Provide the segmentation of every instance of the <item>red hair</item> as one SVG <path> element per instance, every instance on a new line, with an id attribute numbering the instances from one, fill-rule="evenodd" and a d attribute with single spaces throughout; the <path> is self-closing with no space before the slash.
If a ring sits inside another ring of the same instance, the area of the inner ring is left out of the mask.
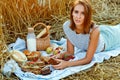
<path id="1" fill-rule="evenodd" d="M 89 33 L 91 27 L 92 21 L 91 22 L 92 16 L 92 9 L 90 4 L 89 1 L 85 0 L 76 0 L 73 4 L 71 10 L 70 17 L 71 25 L 70 23 L 70 28 L 73 30 L 75 30 L 75 23 L 74 23 L 72 14 L 74 9 L 76 5 L 80 4 L 84 6 L 84 12 L 85 10 L 84 14 L 85 12 L 84 24 L 83 22 L 84 27 L 84 31 L 82 31 L 86 34 Z"/>

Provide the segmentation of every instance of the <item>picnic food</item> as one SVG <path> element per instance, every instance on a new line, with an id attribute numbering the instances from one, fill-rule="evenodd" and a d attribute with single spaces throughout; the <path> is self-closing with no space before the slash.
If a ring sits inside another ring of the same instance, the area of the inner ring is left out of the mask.
<path id="1" fill-rule="evenodd" d="M 58 50 L 54 50 L 53 53 L 55 55 L 60 53 L 60 51 Z"/>
<path id="2" fill-rule="evenodd" d="M 52 47 L 48 47 L 46 50 L 46 51 L 49 55 L 53 50 L 53 48 Z"/>
<path id="3" fill-rule="evenodd" d="M 50 58 L 48 62 L 50 64 L 55 65 L 59 64 L 59 62 L 53 58 Z"/>
<path id="4" fill-rule="evenodd" d="M 25 64 L 21 65 L 20 65 L 23 71 L 27 72 L 31 72 L 35 74 L 39 74 L 46 75 L 51 73 L 50 67 L 45 64 L 45 62 L 41 61 L 35 61 L 37 62 L 31 61 L 27 61 Z"/>
<path id="5" fill-rule="evenodd" d="M 43 61 L 38 61 L 36 62 L 32 61 L 28 61 L 23 65 L 21 66 L 30 67 L 34 67 L 38 66 L 42 68 L 43 66 L 44 68 L 45 64 Z"/>
<path id="6" fill-rule="evenodd" d="M 62 59 L 66 61 L 69 61 L 70 59 L 74 59 L 74 56 L 70 54 L 65 54 Z"/>
<path id="7" fill-rule="evenodd" d="M 46 75 L 51 73 L 50 66 L 48 65 L 52 64 L 50 65 L 55 65 L 59 64 L 59 62 L 53 58 L 52 58 L 48 56 L 41 56 L 41 53 L 38 51 L 33 51 L 31 52 L 27 50 L 22 51 L 24 52 L 24 55 L 25 53 L 28 59 L 29 60 L 22 65 L 20 65 L 22 70 L 26 72 L 31 72 L 35 74 L 37 74 Z"/>
<path id="8" fill-rule="evenodd" d="M 38 51 L 34 51 L 30 52 L 29 50 L 24 50 L 23 52 L 27 57 L 29 61 L 37 61 L 41 55 L 42 54 Z"/>
<path id="9" fill-rule="evenodd" d="M 24 50 L 23 53 L 27 56 L 31 54 L 29 50 Z"/>
<path id="10" fill-rule="evenodd" d="M 50 57 L 45 56 L 41 56 L 40 59 L 42 61 L 46 63 L 44 64 L 48 64 L 48 60 L 49 62 Z"/>
<path id="11" fill-rule="evenodd" d="M 23 62 L 27 61 L 27 58 L 25 54 L 20 51 L 16 50 L 11 50 L 13 51 L 10 51 L 12 57 L 15 61 L 19 63 L 23 63 Z"/>
<path id="12" fill-rule="evenodd" d="M 63 47 L 59 46 L 56 48 L 55 49 L 53 52 L 54 55 L 61 53 L 61 52 L 63 49 Z"/>
<path id="13" fill-rule="evenodd" d="M 49 66 L 45 66 L 45 67 L 41 69 L 41 73 L 42 75 L 46 75 L 51 73 L 50 67 Z"/>
<path id="14" fill-rule="evenodd" d="M 41 55 L 42 54 L 38 51 L 35 51 L 31 52 L 31 54 L 27 56 L 28 60 L 31 61 L 37 61 Z"/>
<path id="15" fill-rule="evenodd" d="M 45 56 L 41 56 L 40 60 L 41 59 L 42 62 L 43 60 L 46 64 L 50 64 L 54 65 L 59 64 L 59 62 L 53 58 L 52 58 Z"/>
<path id="16" fill-rule="evenodd" d="M 37 62 L 30 61 L 26 62 L 24 65 L 20 65 L 23 71 L 27 72 L 31 72 L 37 74 L 41 74 L 41 70 L 45 65 L 43 64 L 45 63 L 41 61 Z"/>

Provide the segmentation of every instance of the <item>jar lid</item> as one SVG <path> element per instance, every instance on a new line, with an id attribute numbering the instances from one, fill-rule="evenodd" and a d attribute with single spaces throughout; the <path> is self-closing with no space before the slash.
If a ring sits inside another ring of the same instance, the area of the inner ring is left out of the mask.
<path id="1" fill-rule="evenodd" d="M 28 28 L 28 32 L 32 33 L 33 31 L 34 33 L 34 28 Z"/>

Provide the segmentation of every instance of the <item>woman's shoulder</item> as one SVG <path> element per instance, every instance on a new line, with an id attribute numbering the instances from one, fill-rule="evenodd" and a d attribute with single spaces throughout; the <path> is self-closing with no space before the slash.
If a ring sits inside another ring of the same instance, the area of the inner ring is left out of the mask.
<path id="1" fill-rule="evenodd" d="M 68 20 L 64 22 L 63 27 L 63 29 L 64 33 L 68 36 L 66 37 L 71 37 L 69 36 L 74 35 L 74 31 L 72 29 L 71 31 L 70 24 L 70 20 Z"/>
<path id="2" fill-rule="evenodd" d="M 99 33 L 99 25 L 95 24 L 94 24 L 90 32 L 91 35 L 97 33 Z"/>
<path id="3" fill-rule="evenodd" d="M 68 20 L 64 22 L 63 27 L 63 28 L 71 26 L 70 25 L 70 20 Z"/>
<path id="4" fill-rule="evenodd" d="M 63 27 L 64 32 L 71 32 L 70 25 L 70 20 L 68 20 L 64 22 Z"/>

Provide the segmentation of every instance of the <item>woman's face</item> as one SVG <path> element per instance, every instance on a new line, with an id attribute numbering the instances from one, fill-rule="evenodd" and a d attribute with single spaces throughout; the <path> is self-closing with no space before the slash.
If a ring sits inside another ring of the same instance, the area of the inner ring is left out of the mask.
<path id="1" fill-rule="evenodd" d="M 84 6 L 80 4 L 79 4 L 75 6 L 72 14 L 74 23 L 75 23 L 76 27 L 83 26 L 84 22 L 85 15 L 84 14 Z"/>

